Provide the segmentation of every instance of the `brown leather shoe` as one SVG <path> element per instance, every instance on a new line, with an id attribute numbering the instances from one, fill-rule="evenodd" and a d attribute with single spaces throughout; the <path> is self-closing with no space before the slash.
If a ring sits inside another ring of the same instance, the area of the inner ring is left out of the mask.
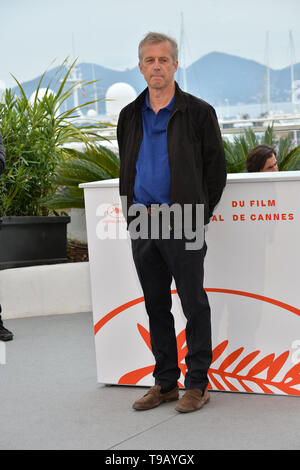
<path id="1" fill-rule="evenodd" d="M 137 410 L 148 410 L 154 408 L 158 406 L 164 402 L 169 402 L 179 399 L 179 391 L 178 386 L 166 393 L 162 394 L 161 391 L 161 386 L 157 385 L 151 387 L 147 393 L 140 399 L 134 402 L 133 408 Z"/>
<path id="2" fill-rule="evenodd" d="M 199 410 L 204 404 L 208 403 L 210 399 L 210 396 L 206 388 L 203 395 L 201 389 L 188 389 L 179 401 L 175 409 L 176 411 L 184 413 Z"/>

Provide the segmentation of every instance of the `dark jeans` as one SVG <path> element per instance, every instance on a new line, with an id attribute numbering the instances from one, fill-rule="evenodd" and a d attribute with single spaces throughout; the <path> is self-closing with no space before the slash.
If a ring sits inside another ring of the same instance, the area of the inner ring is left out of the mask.
<path id="1" fill-rule="evenodd" d="M 2 309 L 0 304 L 0 327 L 3 326 L 3 322 L 1 316 Z"/>
<path id="2" fill-rule="evenodd" d="M 185 250 L 185 239 L 138 239 L 132 241 L 133 257 L 141 285 L 144 294 L 146 311 L 149 317 L 149 322 L 152 350 L 156 363 L 153 375 L 155 379 L 155 383 L 167 389 L 176 384 L 180 376 L 180 370 L 178 366 L 178 358 L 176 336 L 174 325 L 174 318 L 171 312 L 171 288 L 172 276 L 175 281 L 178 294 L 181 301 L 183 312 L 187 320 L 186 327 L 186 339 L 188 351 L 185 360 L 187 367 L 184 385 L 186 389 L 195 388 L 205 389 L 208 384 L 207 373 L 212 357 L 210 308 L 207 296 L 203 286 L 203 265 L 207 247 L 205 242 L 201 250 Z"/>

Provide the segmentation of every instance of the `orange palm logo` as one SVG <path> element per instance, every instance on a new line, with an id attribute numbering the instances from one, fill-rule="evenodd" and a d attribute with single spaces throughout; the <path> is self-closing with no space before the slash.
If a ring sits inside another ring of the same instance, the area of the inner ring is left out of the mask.
<path id="1" fill-rule="evenodd" d="M 224 340 L 214 348 L 211 366 L 208 371 L 209 384 L 207 388 L 213 390 L 265 393 L 272 394 L 277 393 L 291 395 L 300 395 L 300 361 L 292 366 L 285 374 L 283 378 L 278 379 L 279 373 L 287 363 L 290 354 L 288 350 L 276 357 L 274 352 L 259 359 L 260 350 L 253 351 L 244 356 L 244 346 L 229 353 L 227 347 L 230 341 Z M 248 297 L 277 306 L 300 317 L 300 309 L 277 300 L 249 292 L 216 288 L 206 288 L 206 292 L 222 293 Z M 108 313 L 97 322 L 94 327 L 95 336 L 107 322 L 127 309 L 144 302 L 144 297 L 139 297 L 123 304 Z M 154 364 L 127 373 L 119 379 L 118 384 L 135 385 L 142 379 L 154 371 Z M 184 377 L 188 368 L 184 361 L 187 351 L 185 329 L 177 335 L 178 365 Z M 137 324 L 138 330 L 148 348 L 152 351 L 149 332 L 141 325 Z M 172 290 L 171 294 L 176 294 L 177 290 Z M 177 385 L 183 387 L 182 383 Z"/>
<path id="2" fill-rule="evenodd" d="M 121 377 L 118 383 L 121 384 L 135 384 L 139 382 L 143 378 L 153 372 L 155 366 L 151 365 L 146 367 L 135 370 L 126 374 Z M 183 375 L 185 376 L 187 367 L 185 363 L 182 362 L 186 356 L 187 350 L 187 346 L 184 346 L 186 340 L 185 329 L 182 332 L 178 334 L 177 339 L 178 361 L 178 365 Z M 137 324 L 139 332 L 149 349 L 152 351 L 149 332 L 141 325 Z M 178 382 L 179 387 L 183 387 L 183 385 Z"/>
<path id="3" fill-rule="evenodd" d="M 300 363 L 293 366 L 285 375 L 281 381 L 274 380 L 286 362 L 289 356 L 289 351 L 285 351 L 276 358 L 274 353 L 267 355 L 251 366 L 247 373 L 243 372 L 256 358 L 260 354 L 259 350 L 253 351 L 241 359 L 244 348 L 242 347 L 232 352 L 225 357 L 217 368 L 210 367 L 208 372 L 209 382 L 208 389 L 212 390 L 214 384 L 214 389 L 222 391 L 236 391 L 255 392 L 257 387 L 264 393 L 273 394 L 277 392 L 292 395 L 300 395 Z M 152 365 L 135 370 L 124 375 L 119 379 L 118 384 L 136 385 L 140 380 L 148 375 L 153 373 L 154 365 Z M 183 361 L 187 352 L 185 329 L 177 335 L 178 365 L 184 377 L 185 376 L 187 367 Z M 221 357 L 228 345 L 228 341 L 226 339 L 213 349 L 212 365 Z M 147 346 L 151 351 L 150 335 L 148 331 L 141 325 L 137 324 L 138 329 Z M 242 390 L 233 384 L 234 381 L 242 387 Z M 230 370 L 237 359 L 234 369 Z M 264 372 L 264 377 L 257 377 Z M 183 388 L 182 384 L 178 382 L 179 387 Z"/>

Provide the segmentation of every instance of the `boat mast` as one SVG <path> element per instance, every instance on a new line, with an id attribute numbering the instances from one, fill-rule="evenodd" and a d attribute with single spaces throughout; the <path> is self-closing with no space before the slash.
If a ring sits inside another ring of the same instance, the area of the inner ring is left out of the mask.
<path id="1" fill-rule="evenodd" d="M 294 68 L 295 54 L 295 50 L 293 38 L 292 32 L 290 29 L 289 34 L 290 50 L 291 60 L 291 64 L 290 68 L 291 74 L 291 89 L 293 89 L 294 79 Z M 293 93 L 292 95 L 292 102 L 293 100 Z"/>
<path id="2" fill-rule="evenodd" d="M 82 76 L 80 71 L 78 72 L 77 64 L 76 66 L 75 64 L 71 71 L 71 73 L 67 80 L 67 81 L 72 83 L 73 84 L 79 84 L 82 79 Z M 76 86 L 73 88 L 74 106 L 76 109 L 79 105 L 78 90 L 78 88 L 81 88 L 81 86 Z M 74 35 L 72 32 L 72 46 L 73 60 L 75 60 L 75 46 Z M 80 108 L 76 110 L 76 111 L 82 118 L 83 114 Z M 79 75 L 76 74 L 79 73 Z"/>
<path id="3" fill-rule="evenodd" d="M 270 77 L 269 58 L 269 31 L 267 31 L 266 35 L 265 54 L 265 80 L 266 98 L 267 112 L 269 115 L 270 111 Z"/>
<path id="4" fill-rule="evenodd" d="M 290 68 L 291 76 L 291 102 L 293 106 L 293 109 L 294 113 L 296 109 L 295 106 L 297 104 L 299 104 L 300 100 L 300 82 L 299 80 L 295 80 L 294 70 L 295 60 L 295 49 L 292 31 L 290 29 L 289 34 L 290 52 L 291 64 Z"/>
<path id="5" fill-rule="evenodd" d="M 184 26 L 184 22 L 183 13 L 181 13 L 181 23 L 180 36 L 180 40 L 179 53 L 180 59 L 179 63 L 180 63 L 183 74 L 183 82 L 182 86 L 184 91 L 186 92 L 187 90 L 186 66 L 185 61 L 185 39 Z"/>
<path id="6" fill-rule="evenodd" d="M 93 82 L 94 91 L 95 109 L 97 116 L 98 114 L 98 101 L 97 86 L 95 77 L 95 73 L 94 64 L 92 64 L 92 75 L 94 83 Z"/>

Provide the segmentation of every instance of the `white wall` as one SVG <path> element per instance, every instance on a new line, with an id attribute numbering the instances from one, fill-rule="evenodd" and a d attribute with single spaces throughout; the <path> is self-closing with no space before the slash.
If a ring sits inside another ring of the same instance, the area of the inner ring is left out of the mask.
<path id="1" fill-rule="evenodd" d="M 90 290 L 90 283 L 89 262 L 82 262 L 80 263 L 68 263 L 52 265 L 47 265 L 10 269 L 0 271 L 0 302 L 2 306 L 2 319 L 32 316 L 86 312 L 93 310 L 92 309 Z"/>

